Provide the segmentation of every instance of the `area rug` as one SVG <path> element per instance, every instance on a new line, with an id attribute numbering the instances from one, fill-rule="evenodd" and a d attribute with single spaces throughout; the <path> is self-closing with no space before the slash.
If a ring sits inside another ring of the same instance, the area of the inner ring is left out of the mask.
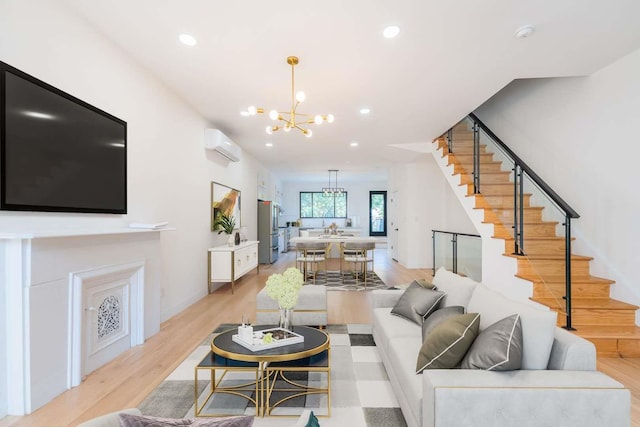
<path id="1" fill-rule="evenodd" d="M 344 291 L 362 291 L 378 289 L 387 289 L 388 287 L 376 273 L 372 271 L 368 271 L 366 280 L 367 282 L 365 288 L 363 277 L 359 276 L 356 281 L 355 276 L 348 271 L 343 274 L 339 271 L 326 271 L 326 275 L 324 271 L 319 271 L 316 276 L 315 284 L 325 285 L 327 290 Z M 312 284 L 315 282 L 311 279 L 307 283 Z"/>
<path id="2" fill-rule="evenodd" d="M 362 324 L 344 325 L 328 325 L 325 331 L 330 334 L 331 350 L 331 417 L 320 418 L 321 427 L 407 427 L 371 334 L 371 326 Z M 231 324 L 222 324 L 139 405 L 142 414 L 165 417 L 189 417 L 194 415 L 194 368 L 210 351 L 210 341 L 215 334 L 238 326 Z M 216 394 L 205 410 L 239 414 L 255 415 L 255 407 L 242 397 L 220 394 L 220 399 Z M 293 399 L 280 409 L 282 414 L 299 415 L 306 407 L 321 415 L 326 413 L 326 396 L 312 395 Z M 294 419 L 277 417 L 256 417 L 253 427 L 284 427 L 295 424 Z M 198 381 L 198 394 L 202 395 L 209 386 L 207 375 L 203 372 Z M 242 382 L 247 378 L 236 372 L 233 376 L 225 377 L 225 383 L 232 384 Z M 311 372 L 306 381 L 324 381 Z"/>

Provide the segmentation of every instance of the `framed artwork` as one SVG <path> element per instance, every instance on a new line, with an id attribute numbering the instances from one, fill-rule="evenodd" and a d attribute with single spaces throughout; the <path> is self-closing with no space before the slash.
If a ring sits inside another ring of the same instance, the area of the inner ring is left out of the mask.
<path id="1" fill-rule="evenodd" d="M 241 224 L 241 194 L 240 190 L 237 190 L 216 182 L 211 182 L 211 198 L 212 202 L 211 209 L 211 231 L 217 231 L 214 227 L 214 222 L 218 212 L 220 212 L 228 216 L 233 216 L 235 219 L 235 228 L 240 228 Z"/>

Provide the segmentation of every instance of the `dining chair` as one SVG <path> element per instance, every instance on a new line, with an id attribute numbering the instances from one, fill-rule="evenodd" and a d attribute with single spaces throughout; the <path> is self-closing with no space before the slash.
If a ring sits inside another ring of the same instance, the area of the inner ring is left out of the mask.
<path id="1" fill-rule="evenodd" d="M 326 260 L 327 254 L 327 242 L 296 242 L 296 266 L 303 274 L 305 281 L 310 277 L 313 277 L 313 282 L 315 285 L 317 273 L 320 269 L 320 264 L 323 264 L 324 268 L 325 282 L 327 277 L 327 264 Z"/>
<path id="2" fill-rule="evenodd" d="M 340 271 L 342 277 L 344 273 L 343 266 L 343 262 L 351 264 L 352 268 L 352 272 L 357 282 L 361 276 L 366 290 L 367 278 L 369 270 L 369 264 L 371 264 L 371 271 L 374 271 L 374 256 L 375 242 L 344 242 L 341 246 Z"/>

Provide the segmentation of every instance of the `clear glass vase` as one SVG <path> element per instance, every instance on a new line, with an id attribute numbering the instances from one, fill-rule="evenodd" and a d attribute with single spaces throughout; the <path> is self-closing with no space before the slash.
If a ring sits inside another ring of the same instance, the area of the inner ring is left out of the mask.
<path id="1" fill-rule="evenodd" d="M 287 308 L 280 308 L 279 311 L 279 327 L 287 330 L 291 331 L 293 327 L 292 321 L 293 315 L 293 309 Z"/>

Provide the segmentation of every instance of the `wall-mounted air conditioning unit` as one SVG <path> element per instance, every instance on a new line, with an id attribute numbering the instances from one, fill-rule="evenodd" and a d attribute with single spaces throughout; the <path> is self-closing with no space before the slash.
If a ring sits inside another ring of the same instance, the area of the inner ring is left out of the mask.
<path id="1" fill-rule="evenodd" d="M 219 154 L 231 161 L 236 162 L 240 160 L 241 148 L 232 141 L 224 134 L 220 130 L 207 128 L 205 131 L 205 148 L 216 151 Z"/>

